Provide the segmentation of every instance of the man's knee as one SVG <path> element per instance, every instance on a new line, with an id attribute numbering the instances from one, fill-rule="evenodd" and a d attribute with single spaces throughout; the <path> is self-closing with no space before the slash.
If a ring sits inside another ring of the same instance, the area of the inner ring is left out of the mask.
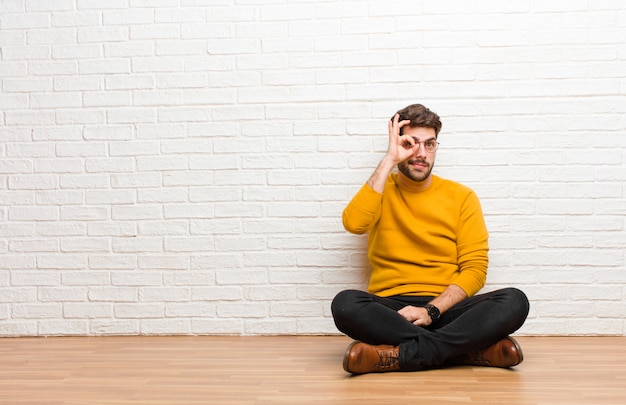
<path id="1" fill-rule="evenodd" d="M 507 288 L 502 291 L 506 298 L 508 304 L 507 306 L 516 317 L 524 319 L 526 318 L 529 312 L 530 306 L 529 301 L 525 293 L 519 289 L 511 287 L 512 288 Z"/>
<path id="2" fill-rule="evenodd" d="M 345 290 L 338 293 L 333 300 L 331 304 L 331 311 L 335 319 L 346 316 L 346 313 L 352 309 L 355 302 L 355 297 L 359 291 L 355 290 Z"/>

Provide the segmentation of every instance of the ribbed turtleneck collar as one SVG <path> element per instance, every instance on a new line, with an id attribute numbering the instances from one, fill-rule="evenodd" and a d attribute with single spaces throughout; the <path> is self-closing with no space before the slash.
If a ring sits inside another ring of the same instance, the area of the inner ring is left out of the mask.
<path id="1" fill-rule="evenodd" d="M 418 192 L 426 190 L 432 186 L 434 178 L 432 174 L 425 180 L 421 182 L 417 182 L 407 177 L 401 172 L 397 172 L 397 182 L 399 186 L 409 191 L 414 192 Z"/>

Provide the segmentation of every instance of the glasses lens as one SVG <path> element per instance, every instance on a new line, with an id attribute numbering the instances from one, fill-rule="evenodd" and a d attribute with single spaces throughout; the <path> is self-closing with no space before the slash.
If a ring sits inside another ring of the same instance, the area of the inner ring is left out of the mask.
<path id="1" fill-rule="evenodd" d="M 437 149 L 438 143 L 439 142 L 427 142 L 424 144 L 426 151 L 431 153 L 435 151 Z"/>

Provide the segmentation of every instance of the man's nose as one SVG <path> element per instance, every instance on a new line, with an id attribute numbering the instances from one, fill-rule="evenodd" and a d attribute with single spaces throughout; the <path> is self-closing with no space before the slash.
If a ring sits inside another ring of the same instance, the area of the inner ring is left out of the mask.
<path id="1" fill-rule="evenodd" d="M 426 156 L 426 149 L 425 144 L 424 142 L 420 142 L 416 140 L 415 141 L 415 142 L 418 147 L 414 154 L 414 156 Z"/>

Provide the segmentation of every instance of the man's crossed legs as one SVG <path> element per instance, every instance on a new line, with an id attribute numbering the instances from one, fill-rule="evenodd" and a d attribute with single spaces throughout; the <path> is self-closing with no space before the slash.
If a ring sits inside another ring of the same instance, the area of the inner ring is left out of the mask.
<path id="1" fill-rule="evenodd" d="M 522 291 L 514 288 L 506 288 L 467 298 L 444 313 L 439 320 L 427 327 L 415 326 L 396 312 L 407 305 L 422 307 L 434 298 L 404 296 L 382 297 L 356 290 L 344 290 L 336 296 L 331 307 L 336 326 L 342 332 L 356 340 L 349 346 L 344 359 L 344 370 L 354 374 L 391 371 L 414 371 L 460 364 L 505 367 L 515 366 L 524 359 L 519 344 L 508 335 L 520 328 L 526 319 L 529 309 L 528 299 Z"/>

